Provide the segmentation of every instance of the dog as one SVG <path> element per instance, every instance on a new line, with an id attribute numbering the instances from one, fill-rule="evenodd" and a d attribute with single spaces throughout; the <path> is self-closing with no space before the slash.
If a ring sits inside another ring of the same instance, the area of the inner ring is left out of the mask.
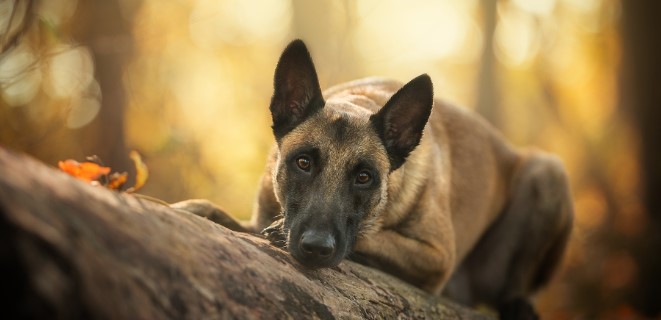
<path id="1" fill-rule="evenodd" d="M 461 303 L 469 305 L 484 304 L 494 307 L 503 319 L 537 318 L 530 296 L 547 283 L 561 260 L 572 228 L 573 210 L 565 169 L 558 157 L 533 149 L 518 149 L 508 144 L 500 134 L 479 116 L 433 97 L 432 80 L 425 73 L 405 84 L 380 78 L 369 78 L 337 85 L 322 93 L 312 59 L 304 43 L 297 40 L 290 43 L 281 55 L 275 71 L 274 90 L 270 105 L 275 143 L 262 179 L 251 221 L 238 221 L 207 200 L 188 200 L 172 206 L 206 217 L 235 231 L 263 233 L 275 244 L 286 248 L 296 261 L 310 268 L 333 267 L 348 258 L 389 273 L 433 294 L 443 294 Z"/>

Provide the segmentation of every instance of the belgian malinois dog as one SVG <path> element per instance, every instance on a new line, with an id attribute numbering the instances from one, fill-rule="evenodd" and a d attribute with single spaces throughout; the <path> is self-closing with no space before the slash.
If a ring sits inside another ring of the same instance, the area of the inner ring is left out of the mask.
<path id="1" fill-rule="evenodd" d="M 263 231 L 272 242 L 286 248 L 299 263 L 312 268 L 337 266 L 345 257 L 380 269 L 434 294 L 442 293 L 466 305 L 485 304 L 495 307 L 503 319 L 535 318 L 536 314 L 529 301 L 531 295 L 547 282 L 561 259 L 572 226 L 573 212 L 565 170 L 558 158 L 540 151 L 516 149 L 509 144 L 486 122 L 475 114 L 434 98 L 431 78 L 424 74 L 403 85 L 391 80 L 369 78 L 335 86 L 322 93 L 310 54 L 301 40 L 289 44 L 282 54 L 275 70 L 274 91 L 270 105 L 276 142 L 264 173 L 251 222 L 238 222 L 206 200 L 188 200 L 172 206 L 207 217 L 234 230 L 257 233 Z"/>

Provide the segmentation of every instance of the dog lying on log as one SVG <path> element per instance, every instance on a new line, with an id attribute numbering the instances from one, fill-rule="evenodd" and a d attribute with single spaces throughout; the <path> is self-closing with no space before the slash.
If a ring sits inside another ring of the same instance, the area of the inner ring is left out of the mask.
<path id="1" fill-rule="evenodd" d="M 203 216 L 237 231 L 265 234 L 274 244 L 286 248 L 298 262 L 312 268 L 331 267 L 348 258 L 382 270 L 434 294 L 442 293 L 465 305 L 486 304 L 495 308 L 503 319 L 533 319 L 538 317 L 528 298 L 548 282 L 562 257 L 572 227 L 573 211 L 565 170 L 558 157 L 536 150 L 515 148 L 479 116 L 434 98 L 431 78 L 423 74 L 405 84 L 385 79 L 369 78 L 337 85 L 322 93 L 314 64 L 304 43 L 297 39 L 284 50 L 275 70 L 274 91 L 270 105 L 273 132 L 276 142 L 265 170 L 251 221 L 238 221 L 210 202 L 203 200 L 188 200 L 172 206 Z"/>

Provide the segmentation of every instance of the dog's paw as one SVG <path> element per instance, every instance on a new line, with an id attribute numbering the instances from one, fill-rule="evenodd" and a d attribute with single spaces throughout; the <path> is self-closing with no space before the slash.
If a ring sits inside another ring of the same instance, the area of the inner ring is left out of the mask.
<path id="1" fill-rule="evenodd" d="M 348 260 L 367 266 L 377 268 L 379 267 L 379 264 L 371 257 L 367 255 L 360 253 L 353 251 L 355 252 L 351 252 L 347 257 L 347 261 Z"/>
<path id="2" fill-rule="evenodd" d="M 516 299 L 502 305 L 499 309 L 499 318 L 502 320 L 538 320 L 539 317 L 534 308 L 530 302 L 524 299 Z"/>
<path id="3" fill-rule="evenodd" d="M 370 262 L 369 261 L 366 256 L 360 254 L 355 252 L 351 252 L 347 257 L 348 260 L 356 262 L 360 264 L 366 265 Z"/>
<path id="4" fill-rule="evenodd" d="M 285 248 L 287 244 L 287 239 L 286 234 L 284 230 L 284 219 L 279 219 L 274 221 L 271 225 L 262 230 L 261 234 L 267 239 L 275 246 L 282 248 Z"/>

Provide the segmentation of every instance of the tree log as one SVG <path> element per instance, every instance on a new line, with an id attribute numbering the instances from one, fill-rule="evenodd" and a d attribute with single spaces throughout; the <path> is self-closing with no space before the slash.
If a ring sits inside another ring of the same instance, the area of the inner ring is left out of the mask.
<path id="1" fill-rule="evenodd" d="M 422 291 L 382 272 L 348 261 L 342 262 L 338 267 L 313 270 L 301 266 L 286 253 L 257 236 L 233 232 L 206 219 L 126 194 L 87 184 L 23 155 L 0 148 L 0 274 L 4 282 L 0 289 L 3 318 L 100 319 L 293 319 L 360 319 L 485 319 L 489 317 Z"/>

